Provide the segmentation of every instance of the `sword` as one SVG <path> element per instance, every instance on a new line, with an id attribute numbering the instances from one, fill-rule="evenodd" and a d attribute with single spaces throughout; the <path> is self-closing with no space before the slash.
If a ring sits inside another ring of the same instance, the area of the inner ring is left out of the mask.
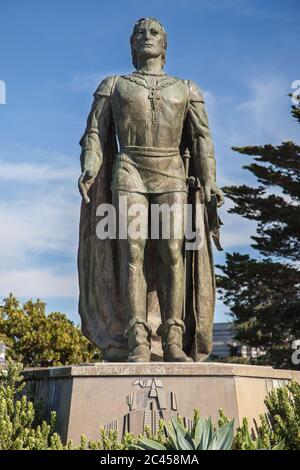
<path id="1" fill-rule="evenodd" d="M 219 251 L 223 251 L 220 241 L 220 226 L 224 225 L 218 215 L 217 208 L 217 199 L 216 195 L 211 195 L 211 201 L 209 202 L 206 201 L 205 204 L 208 222 L 208 227 L 213 240 L 216 247 Z M 186 148 L 182 156 L 184 163 L 186 183 L 187 185 L 187 192 L 189 192 L 189 188 L 196 190 L 201 188 L 198 181 L 194 176 L 189 176 L 189 170 L 190 160 L 191 156 L 188 148 Z M 186 315 L 186 306 L 187 284 L 187 259 L 185 249 L 185 243 L 184 245 L 183 257 L 184 267 L 184 295 L 182 319 L 184 320 Z"/>
<path id="2" fill-rule="evenodd" d="M 189 188 L 192 184 L 192 181 L 189 180 L 193 178 L 194 182 L 195 181 L 195 177 L 189 177 L 189 171 L 190 159 L 191 157 L 190 152 L 188 148 L 184 149 L 183 158 L 185 171 L 185 175 L 187 187 L 187 192 L 189 192 Z M 187 274 L 187 261 L 186 257 L 185 242 L 184 245 L 183 255 L 184 269 L 184 278 L 183 307 L 182 318 L 184 321 L 186 314 L 186 302 L 187 280 L 186 278 Z"/>
<path id="3" fill-rule="evenodd" d="M 189 169 L 190 159 L 191 157 L 190 152 L 188 148 L 187 147 L 184 151 L 183 156 L 185 171 L 185 175 L 187 183 L 188 186 L 189 184 Z"/>

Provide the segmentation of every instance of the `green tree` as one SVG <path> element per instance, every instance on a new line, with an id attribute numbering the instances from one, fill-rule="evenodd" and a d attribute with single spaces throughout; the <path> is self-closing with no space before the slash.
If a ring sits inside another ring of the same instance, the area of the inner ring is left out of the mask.
<path id="1" fill-rule="evenodd" d="M 100 359 L 100 352 L 84 337 L 79 328 L 63 314 L 58 312 L 53 312 L 46 316 L 45 304 L 39 299 L 35 302 L 31 300 L 22 305 L 11 293 L 8 298 L 4 299 L 4 303 L 0 308 L 0 340 L 4 341 L 8 349 L 8 356 L 14 360 L 21 362 L 26 366 L 36 367 L 37 366 L 56 366 L 70 364 L 75 364 L 95 361 Z"/>
<path id="2" fill-rule="evenodd" d="M 228 212 L 238 214 L 247 219 L 257 221 L 256 235 L 251 237 L 254 242 L 251 246 L 260 253 L 259 259 L 254 259 L 247 255 L 242 255 L 238 253 L 226 254 L 226 264 L 219 267 L 223 273 L 218 278 L 218 285 L 222 300 L 229 308 L 236 327 L 236 339 L 245 344 L 266 348 L 267 353 L 262 360 L 278 367 L 296 367 L 291 361 L 291 349 L 292 341 L 300 338 L 300 273 L 299 269 L 300 247 L 300 147 L 292 142 L 285 142 L 280 145 L 251 146 L 232 149 L 243 155 L 251 156 L 255 162 L 243 167 L 249 171 L 257 178 L 258 184 L 256 188 L 244 185 L 223 188 L 225 193 L 234 203 L 234 207 Z M 293 116 L 299 120 L 300 114 L 299 106 L 291 108 Z"/>

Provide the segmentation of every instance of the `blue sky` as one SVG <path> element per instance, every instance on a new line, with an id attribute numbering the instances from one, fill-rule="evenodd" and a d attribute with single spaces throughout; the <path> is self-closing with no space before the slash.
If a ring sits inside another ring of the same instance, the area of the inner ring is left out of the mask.
<path id="1" fill-rule="evenodd" d="M 284 140 L 298 140 L 299 128 L 289 115 L 291 83 L 300 78 L 298 53 L 299 37 L 300 3 L 296 0 L 146 0 L 117 0 L 109 2 L 98 0 L 0 0 L 0 79 L 6 83 L 6 105 L 0 103 L 0 300 L 12 292 L 22 300 L 39 297 L 46 301 L 48 311 L 63 311 L 74 321 L 79 322 L 77 311 L 78 294 L 76 264 L 80 197 L 77 192 L 77 180 L 80 172 L 78 142 L 83 132 L 93 92 L 104 76 L 132 71 L 129 38 L 134 22 L 141 17 L 155 16 L 164 24 L 168 34 L 168 45 L 166 70 L 169 74 L 196 81 L 204 91 L 209 119 L 216 150 L 219 185 L 255 182 L 241 167 L 248 160 L 230 151 L 232 145 L 279 143 Z M 236 216 L 228 215 L 229 201 L 220 213 L 224 222 L 223 243 L 226 251 L 250 252 L 250 235 L 254 233 L 255 225 Z M 216 312 L 216 321 L 226 321 L 225 309 L 219 301 Z M 221 263 L 225 255 L 216 253 L 215 261 Z"/>

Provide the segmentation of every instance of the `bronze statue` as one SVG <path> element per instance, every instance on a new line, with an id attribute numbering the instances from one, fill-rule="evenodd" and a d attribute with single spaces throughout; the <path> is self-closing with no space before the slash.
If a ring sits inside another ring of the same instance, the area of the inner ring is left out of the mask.
<path id="1" fill-rule="evenodd" d="M 215 283 L 210 234 L 218 242 L 219 220 L 215 208 L 223 203 L 223 194 L 216 184 L 215 158 L 202 93 L 193 82 L 169 76 L 163 70 L 166 59 L 167 35 L 160 22 L 152 18 L 142 18 L 135 24 L 131 39 L 132 61 L 136 70 L 130 75 L 108 77 L 102 81 L 95 93 L 85 132 L 80 142 L 82 148 L 81 159 L 82 173 L 79 179 L 79 188 L 83 198 L 81 213 L 78 261 L 80 292 L 79 309 L 84 334 L 103 351 L 105 361 L 147 362 L 161 357 L 151 354 L 151 341 L 157 342 L 153 325 L 160 323 L 157 333 L 162 339 L 164 361 L 183 362 L 204 360 L 211 351 L 213 317 L 215 298 Z M 152 204 L 178 205 L 182 208 L 186 203 L 203 206 L 205 234 L 200 250 L 186 252 L 184 236 L 154 240 L 145 238 L 99 239 L 96 234 L 97 217 L 96 210 L 101 203 L 112 203 L 119 214 L 120 197 L 126 197 L 129 206 L 138 202 L 149 213 Z M 184 152 L 187 159 L 191 155 L 189 167 L 183 160 Z"/>

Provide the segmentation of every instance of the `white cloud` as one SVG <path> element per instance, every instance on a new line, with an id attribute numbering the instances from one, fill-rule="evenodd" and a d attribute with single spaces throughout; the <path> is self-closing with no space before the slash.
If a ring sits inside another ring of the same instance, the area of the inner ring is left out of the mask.
<path id="1" fill-rule="evenodd" d="M 219 186 L 247 184 L 251 186 L 257 186 L 257 179 L 250 173 L 241 167 L 251 162 L 251 157 L 231 151 L 231 146 L 263 145 L 269 143 L 278 146 L 282 141 L 293 140 L 298 142 L 299 124 L 294 121 L 290 114 L 290 108 L 291 102 L 288 96 L 290 84 L 283 76 L 254 77 L 256 78 L 248 78 L 244 80 L 245 94 L 245 100 L 237 102 L 235 97 L 214 94 L 211 90 L 205 90 L 204 93 L 212 136 L 216 152 L 217 168 L 217 182 Z M 235 228 L 227 240 L 230 245 L 241 239 L 243 245 L 247 244 L 247 234 L 237 234 Z M 252 226 L 246 227 L 247 221 L 238 216 L 231 215 L 229 219 L 234 221 L 239 230 L 243 226 L 253 234 L 255 230 Z M 226 241 L 229 232 L 224 227 Z M 272 188 L 271 192 L 275 192 L 276 188 Z M 224 206 L 227 210 L 228 203 Z"/>
<path id="2" fill-rule="evenodd" d="M 21 192 L 19 199 L 12 201 L 8 204 L 0 204 L 1 236 L 0 254 L 1 260 L 1 269 L 7 269 L 21 265 L 34 262 L 34 258 L 38 255 L 48 255 L 54 252 L 63 253 L 67 256 L 74 252 L 74 248 L 77 238 L 77 225 L 79 214 L 79 209 L 74 202 L 70 201 L 66 194 L 66 201 L 64 198 L 64 192 L 57 188 L 53 188 L 53 190 L 45 195 L 38 194 L 36 198 L 34 189 L 28 189 L 32 192 L 28 195 L 26 191 Z"/>
<path id="3" fill-rule="evenodd" d="M 203 94 L 205 102 L 206 107 L 210 115 L 213 112 L 215 112 L 216 102 L 217 104 L 217 99 L 214 93 L 210 90 L 203 90 Z"/>
<path id="4" fill-rule="evenodd" d="M 130 72 L 122 70 L 124 71 L 110 71 L 106 73 L 91 72 L 89 73 L 80 73 L 72 75 L 68 81 L 62 82 L 51 82 L 51 84 L 60 89 L 77 93 L 87 93 L 85 92 L 93 93 L 104 78 L 115 75 L 120 75 L 125 74 Z"/>
<path id="5" fill-rule="evenodd" d="M 218 95 L 209 90 L 204 92 L 210 125 L 212 130 L 214 143 L 219 150 L 230 152 L 231 146 L 260 145 L 271 143 L 276 145 L 284 141 L 291 140 L 298 141 L 299 125 L 291 118 L 290 111 L 291 99 L 287 96 L 292 90 L 288 79 L 283 76 L 257 76 L 253 77 L 248 77 L 241 83 L 244 87 L 244 93 L 245 99 L 238 102 L 234 96 L 228 96 Z"/>
<path id="6" fill-rule="evenodd" d="M 42 182 L 53 181 L 64 181 L 71 178 L 75 180 L 78 176 L 78 172 L 79 164 L 77 169 L 73 166 L 57 166 L 28 163 L 9 163 L 0 160 L 0 180 L 12 181 L 17 182 L 39 184 Z"/>
<path id="7" fill-rule="evenodd" d="M 76 278 L 76 257 L 78 238 L 78 230 L 80 203 L 77 187 L 77 180 L 80 170 L 78 161 L 72 164 L 69 156 L 33 149 L 26 149 L 25 153 L 33 155 L 40 152 L 43 158 L 38 161 L 51 161 L 51 164 L 27 162 L 22 159 L 23 163 L 8 163 L 4 160 L 0 164 L 0 172 L 1 190 L 5 196 L 0 203 L 0 232 L 1 236 L 0 253 L 0 294 L 4 296 L 9 292 L 26 297 L 30 296 L 47 297 L 56 296 L 73 297 L 77 295 Z"/>
<path id="8" fill-rule="evenodd" d="M 226 204 L 220 209 L 219 214 L 222 221 L 224 225 L 221 228 L 221 243 L 224 250 L 230 250 L 239 247 L 250 247 L 251 243 L 253 243 L 253 240 L 251 240 L 251 235 L 255 234 L 256 228 L 256 222 L 245 219 L 238 215 L 228 213 L 229 209 L 233 206 L 233 203 L 226 198 Z"/>
<path id="9" fill-rule="evenodd" d="M 46 269 L 32 269 L 28 268 L 22 270 L 16 269 L 5 272 L 4 271 L 0 272 L 0 284 L 1 288 L 0 293 L 1 297 L 5 297 L 11 292 L 17 297 L 32 298 L 61 297 L 74 298 L 78 297 L 78 286 L 76 273 L 64 276 Z"/>
<path id="10" fill-rule="evenodd" d="M 279 144 L 283 141 L 298 139 L 298 131 L 293 120 L 290 115 L 289 110 L 291 103 L 288 94 L 290 91 L 290 85 L 284 77 L 278 76 L 266 76 L 253 79 L 247 79 L 245 83 L 248 90 L 248 98 L 233 107 L 228 120 L 228 131 L 229 141 L 231 145 L 257 145 L 269 143 L 275 144 Z"/>
<path id="11" fill-rule="evenodd" d="M 67 86 L 73 91 L 76 92 L 83 92 L 93 90 L 94 92 L 96 88 L 105 77 L 106 75 L 98 73 L 90 73 L 86 74 L 76 74 L 71 77 L 70 81 Z"/>

